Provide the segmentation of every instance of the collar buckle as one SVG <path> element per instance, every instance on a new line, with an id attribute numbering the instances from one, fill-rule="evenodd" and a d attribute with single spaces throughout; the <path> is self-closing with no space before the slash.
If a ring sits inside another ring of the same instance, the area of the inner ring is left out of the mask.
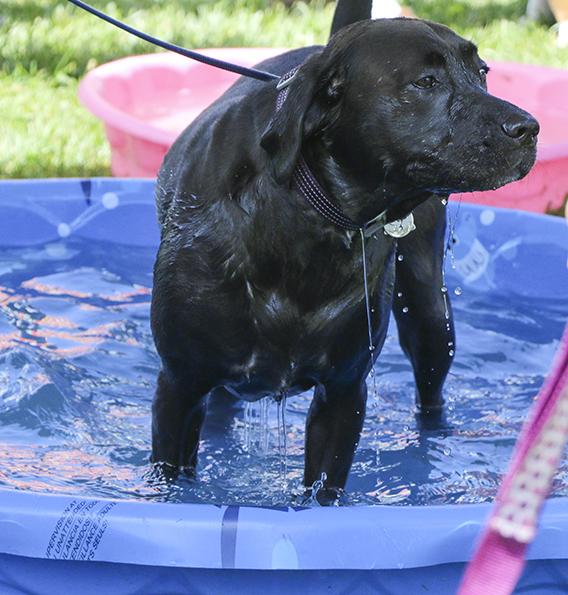
<path id="1" fill-rule="evenodd" d="M 403 219 L 396 220 L 383 226 L 383 230 L 385 234 L 397 239 L 404 238 L 417 228 L 416 227 L 413 214 L 411 213 Z"/>

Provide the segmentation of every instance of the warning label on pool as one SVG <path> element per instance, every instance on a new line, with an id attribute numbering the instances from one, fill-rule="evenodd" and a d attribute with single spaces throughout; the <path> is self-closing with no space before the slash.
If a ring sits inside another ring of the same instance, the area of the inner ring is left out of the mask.
<path id="1" fill-rule="evenodd" d="M 46 558 L 66 560 L 93 560 L 108 525 L 106 517 L 117 502 L 103 502 L 95 500 L 72 500 L 64 510 L 55 527 L 48 544 L 46 551 Z"/>

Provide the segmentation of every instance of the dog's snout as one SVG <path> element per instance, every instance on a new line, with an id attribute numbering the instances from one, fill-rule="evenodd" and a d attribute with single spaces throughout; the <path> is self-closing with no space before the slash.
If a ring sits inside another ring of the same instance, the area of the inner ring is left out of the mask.
<path id="1" fill-rule="evenodd" d="M 520 142 L 528 140 L 534 140 L 540 132 L 540 126 L 536 119 L 529 114 L 522 113 L 509 119 L 501 125 L 502 130 L 507 136 Z"/>

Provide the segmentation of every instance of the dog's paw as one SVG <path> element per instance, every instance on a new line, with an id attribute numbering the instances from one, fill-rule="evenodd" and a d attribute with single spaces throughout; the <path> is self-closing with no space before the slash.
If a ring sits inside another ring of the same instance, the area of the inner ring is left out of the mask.
<path id="1" fill-rule="evenodd" d="M 153 463 L 146 476 L 149 481 L 153 482 L 164 483 L 162 482 L 170 483 L 176 481 L 178 478 L 180 471 L 178 467 L 165 462 L 157 462 Z"/>
<path id="2" fill-rule="evenodd" d="M 442 407 L 437 408 L 425 408 L 418 410 L 415 414 L 417 429 L 421 432 L 425 431 L 428 432 L 433 431 L 437 432 L 451 428 L 451 424 L 447 421 L 445 409 Z"/>
<path id="3" fill-rule="evenodd" d="M 302 495 L 299 498 L 299 505 L 315 507 L 320 506 L 341 506 L 347 504 L 347 496 L 344 490 L 340 488 L 326 487 L 322 487 L 315 491 L 311 488 L 306 488 Z"/>

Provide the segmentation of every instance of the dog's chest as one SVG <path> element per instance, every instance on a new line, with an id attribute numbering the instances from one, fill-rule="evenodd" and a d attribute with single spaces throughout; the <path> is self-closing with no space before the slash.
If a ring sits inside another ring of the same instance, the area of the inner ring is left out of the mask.
<path id="1" fill-rule="evenodd" d="M 230 378 L 226 386 L 241 398 L 253 399 L 272 394 L 294 394 L 308 389 L 350 366 L 354 359 L 368 355 L 368 330 L 363 277 L 357 263 L 353 263 L 354 271 L 343 281 L 343 291 L 329 291 L 325 291 L 325 280 L 315 278 L 310 280 L 311 291 L 299 282 L 296 286 L 287 279 L 267 290 L 258 288 L 252 279 L 244 279 L 250 332 L 246 354 L 231 366 Z M 368 276 L 372 286 L 372 333 L 379 333 L 388 320 L 389 301 L 386 289 L 389 266 L 373 269 Z"/>
<path id="2" fill-rule="evenodd" d="M 367 239 L 366 268 L 363 264 L 362 253 L 359 245 L 352 241 L 347 248 L 342 241 L 340 250 L 311 250 L 299 257 L 292 251 L 284 257 L 262 262 L 242 275 L 247 310 L 250 314 L 252 324 L 261 336 L 270 337 L 275 333 L 277 342 L 289 343 L 299 338 L 319 340 L 323 334 L 328 340 L 335 334 L 340 333 L 343 325 L 348 324 L 350 317 L 361 318 L 361 309 L 365 315 L 365 280 L 371 297 L 380 302 L 384 297 L 384 282 L 393 270 L 395 243 L 382 237 Z M 278 273 L 266 273 L 267 269 Z"/>

